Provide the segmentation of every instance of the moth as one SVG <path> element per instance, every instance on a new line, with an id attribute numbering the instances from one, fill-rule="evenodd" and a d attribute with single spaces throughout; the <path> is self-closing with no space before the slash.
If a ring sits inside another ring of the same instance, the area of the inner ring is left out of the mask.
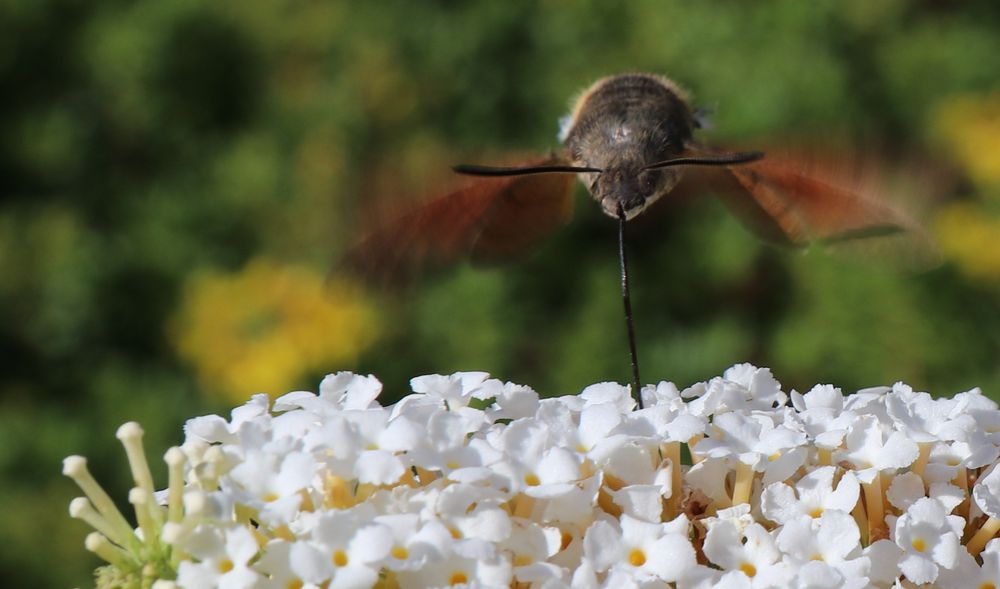
<path id="1" fill-rule="evenodd" d="M 760 151 L 738 152 L 704 146 L 693 137 L 702 121 L 683 90 L 666 77 L 647 73 L 626 73 L 600 79 L 578 95 L 568 116 L 561 121 L 560 149 L 512 167 L 456 165 L 455 172 L 476 177 L 470 184 L 437 197 L 367 231 L 347 253 L 347 263 L 367 276 L 382 282 L 406 278 L 426 265 L 449 263 L 468 256 L 473 263 L 491 263 L 515 258 L 529 251 L 570 219 L 573 206 L 572 185 L 577 178 L 606 215 L 619 221 L 619 247 L 624 301 L 632 354 L 634 393 L 638 394 L 638 370 L 631 317 L 625 249 L 625 224 L 674 191 L 687 176 L 696 186 L 717 195 L 756 233 L 768 241 L 794 246 L 906 231 L 909 221 L 890 206 L 851 189 L 848 184 L 787 159 L 767 157 Z"/>

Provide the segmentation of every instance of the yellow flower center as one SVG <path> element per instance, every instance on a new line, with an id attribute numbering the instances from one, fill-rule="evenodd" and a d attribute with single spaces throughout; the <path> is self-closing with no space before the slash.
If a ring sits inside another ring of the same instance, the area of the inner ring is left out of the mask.
<path id="1" fill-rule="evenodd" d="M 290 579 L 286 584 L 286 589 L 300 589 L 304 586 L 304 582 L 299 579 Z"/>
<path id="2" fill-rule="evenodd" d="M 809 515 L 813 518 L 820 518 L 823 512 L 823 508 L 822 507 L 818 507 L 809 511 Z"/>
<path id="3" fill-rule="evenodd" d="M 460 464 L 457 461 L 451 460 L 446 463 L 446 467 L 452 470 L 454 470 L 460 468 Z"/>
<path id="4" fill-rule="evenodd" d="M 997 585 L 991 582 L 985 582 L 981 584 L 980 584 L 977 589 L 997 589 Z"/>
<path id="5" fill-rule="evenodd" d="M 540 479 L 536 474 L 532 473 L 527 473 L 524 478 L 525 483 L 529 486 L 536 486 L 540 484 Z"/>
<path id="6" fill-rule="evenodd" d="M 224 574 L 232 571 L 234 567 L 234 563 L 229 559 L 222 559 L 218 564 L 218 568 L 220 572 Z"/>
<path id="7" fill-rule="evenodd" d="M 752 578 L 756 575 L 757 571 L 755 566 L 750 563 L 745 562 L 740 565 L 739 570 L 743 572 L 749 577 Z"/>
<path id="8" fill-rule="evenodd" d="M 534 561 L 530 555 L 523 554 L 519 554 L 514 557 L 513 562 L 513 566 L 518 567 L 523 566 L 531 565 Z"/>
<path id="9" fill-rule="evenodd" d="M 768 461 L 772 462 L 777 460 L 777 459 L 781 457 L 781 452 L 777 452 L 767 457 Z"/>
<path id="10" fill-rule="evenodd" d="M 911 542 L 912 547 L 918 552 L 923 553 L 926 549 L 926 545 L 925 541 L 921 538 L 916 538 Z"/>
<path id="11" fill-rule="evenodd" d="M 646 562 L 646 557 L 643 551 L 637 548 L 632 550 L 629 554 L 628 558 L 629 562 L 632 566 L 639 567 L 643 566 Z"/>
<path id="12" fill-rule="evenodd" d="M 468 577 L 464 572 L 460 571 L 454 571 L 449 578 L 449 584 L 453 586 L 455 585 L 466 584 L 468 583 Z"/>
<path id="13" fill-rule="evenodd" d="M 406 547 L 400 546 L 394 546 L 391 551 L 391 555 L 395 558 L 401 560 L 405 560 L 409 557 L 409 553 Z"/>
<path id="14" fill-rule="evenodd" d="M 333 564 L 338 567 L 342 567 L 348 565 L 348 557 L 346 553 L 342 550 L 338 550 L 333 553 L 332 560 Z"/>

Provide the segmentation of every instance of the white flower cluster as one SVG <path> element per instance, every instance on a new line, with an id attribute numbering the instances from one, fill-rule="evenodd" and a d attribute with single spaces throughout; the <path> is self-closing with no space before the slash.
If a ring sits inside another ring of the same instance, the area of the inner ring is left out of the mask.
<path id="1" fill-rule="evenodd" d="M 901 384 L 844 395 L 828 384 L 786 394 L 768 370 L 742 364 L 683 391 L 666 381 L 642 390 L 645 408 L 637 411 L 626 387 L 610 383 L 592 385 L 577 395 L 543 399 L 530 388 L 488 378 L 484 372 L 413 378 L 413 394 L 386 408 L 376 402 L 382 386 L 375 378 L 339 372 L 322 380 L 319 393 L 292 392 L 272 402 L 262 394 L 233 411 L 230 419 L 208 415 L 187 422 L 185 444 L 166 453 L 171 477 L 167 490 L 154 492 L 136 423 L 120 428 L 137 486 L 129 497 L 136 508 L 138 528 L 134 531 L 87 472 L 83 458 L 68 457 L 64 469 L 89 495 L 74 501 L 70 512 L 96 527 L 86 545 L 111 563 L 115 582 L 142 578 L 142 586 L 201 588 L 515 587 L 520 588 L 856 588 L 923 587 L 996 589 L 1000 577 L 1000 509 L 1000 410 L 977 389 L 940 400 Z"/>

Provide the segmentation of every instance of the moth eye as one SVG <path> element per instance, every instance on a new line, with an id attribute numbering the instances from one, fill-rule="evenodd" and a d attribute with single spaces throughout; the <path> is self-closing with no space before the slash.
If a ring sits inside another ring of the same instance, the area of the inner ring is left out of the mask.
<path id="1" fill-rule="evenodd" d="M 653 189 L 655 183 L 654 178 L 652 173 L 646 172 L 642 172 L 639 179 L 641 187 L 645 190 L 649 191 Z"/>

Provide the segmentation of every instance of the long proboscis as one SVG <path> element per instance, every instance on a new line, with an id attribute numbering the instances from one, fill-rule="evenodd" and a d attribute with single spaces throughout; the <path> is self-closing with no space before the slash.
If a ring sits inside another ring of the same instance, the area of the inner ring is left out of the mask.
<path id="1" fill-rule="evenodd" d="M 504 177 L 537 174 L 564 173 L 600 173 L 604 171 L 602 168 L 566 165 L 551 165 L 520 167 L 500 167 L 473 165 L 457 165 L 452 168 L 457 173 L 465 175 L 493 177 Z M 644 166 L 642 170 L 652 170 L 675 166 L 689 165 L 726 166 L 754 162 L 764 157 L 764 152 L 742 152 L 738 153 L 685 157 L 679 157 Z"/>

